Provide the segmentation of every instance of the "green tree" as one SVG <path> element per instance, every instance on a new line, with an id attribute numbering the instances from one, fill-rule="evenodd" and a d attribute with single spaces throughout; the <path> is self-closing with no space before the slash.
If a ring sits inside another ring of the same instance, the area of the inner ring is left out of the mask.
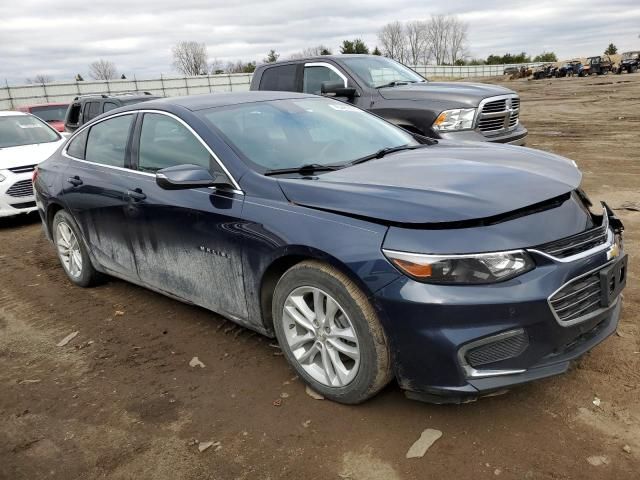
<path id="1" fill-rule="evenodd" d="M 490 55 L 487 57 L 486 64 L 492 65 L 501 64 L 530 63 L 532 58 L 524 52 L 520 52 L 522 53 L 515 54 L 508 53 L 502 56 L 498 55 Z"/>
<path id="2" fill-rule="evenodd" d="M 320 55 L 332 55 L 332 53 L 330 49 L 325 47 L 321 47 L 320 51 Z"/>
<path id="3" fill-rule="evenodd" d="M 544 52 L 534 57 L 533 61 L 536 62 L 551 63 L 558 62 L 558 58 L 554 52 Z"/>
<path id="4" fill-rule="evenodd" d="M 84 78 L 79 74 L 77 74 L 75 80 L 76 82 L 83 81 L 84 81 Z"/>
<path id="5" fill-rule="evenodd" d="M 382 54 L 378 47 L 376 46 L 372 52 L 373 55 L 381 56 Z"/>
<path id="6" fill-rule="evenodd" d="M 610 43 L 604 53 L 607 55 L 612 55 L 616 54 L 618 50 L 616 46 L 612 43 Z"/>
<path id="7" fill-rule="evenodd" d="M 369 50 L 365 43 L 359 38 L 352 41 L 348 40 L 344 40 L 340 48 L 341 54 L 369 54 Z"/>
<path id="8" fill-rule="evenodd" d="M 267 55 L 267 57 L 262 61 L 265 63 L 273 63 L 277 61 L 280 55 L 273 49 L 271 49 Z"/>

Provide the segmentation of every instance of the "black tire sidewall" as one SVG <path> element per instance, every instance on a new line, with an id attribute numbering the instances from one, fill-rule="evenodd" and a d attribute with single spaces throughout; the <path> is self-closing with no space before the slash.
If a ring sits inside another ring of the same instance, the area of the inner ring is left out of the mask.
<path id="1" fill-rule="evenodd" d="M 64 271 L 70 281 L 78 286 L 85 287 L 92 285 L 96 277 L 96 272 L 92 264 L 82 236 L 76 223 L 69 213 L 64 210 L 59 210 L 55 215 L 52 222 L 52 232 L 57 256 Z M 57 225 L 62 222 L 66 223 L 72 230 L 78 241 L 82 258 L 82 270 L 81 274 L 77 279 L 71 276 L 64 267 L 62 260 L 58 251 L 57 242 Z"/>
<path id="2" fill-rule="evenodd" d="M 376 340 L 370 329 L 364 313 L 341 280 L 330 275 L 325 271 L 310 266 L 305 268 L 294 268 L 285 273 L 276 286 L 273 301 L 273 311 L 274 327 L 278 341 L 286 358 L 301 378 L 315 390 L 327 398 L 342 403 L 351 404 L 360 403 L 374 394 L 377 389 L 372 392 L 378 375 L 379 362 L 375 344 Z M 358 372 L 352 382 L 343 387 L 329 387 L 321 384 L 306 373 L 292 354 L 286 339 L 282 322 L 282 316 L 285 300 L 292 291 L 303 286 L 317 287 L 329 294 L 337 301 L 349 318 L 357 336 L 360 353 L 360 363 Z"/>

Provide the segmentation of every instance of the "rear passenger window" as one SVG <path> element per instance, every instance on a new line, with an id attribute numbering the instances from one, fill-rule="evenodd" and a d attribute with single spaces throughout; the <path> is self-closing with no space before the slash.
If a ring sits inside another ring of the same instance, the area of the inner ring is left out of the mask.
<path id="1" fill-rule="evenodd" d="M 133 115 L 123 115 L 100 122 L 91 128 L 88 135 L 85 159 L 95 163 L 111 166 L 125 167 L 125 154 Z"/>
<path id="2" fill-rule="evenodd" d="M 110 102 L 105 102 L 103 105 L 103 113 L 115 109 L 119 107 L 116 103 Z"/>
<path id="3" fill-rule="evenodd" d="M 67 150 L 68 155 L 80 159 L 85 159 L 85 150 L 87 138 L 88 130 L 85 129 L 84 131 L 80 133 L 71 141 Z"/>
<path id="4" fill-rule="evenodd" d="M 259 88 L 260 90 L 283 91 L 298 91 L 296 83 L 296 77 L 297 65 L 294 64 L 280 66 L 267 68 L 262 75 Z"/>
<path id="5" fill-rule="evenodd" d="M 184 125 L 172 118 L 161 114 L 151 114 L 147 113 L 144 116 L 141 130 L 138 167 L 140 171 L 153 172 L 165 168 L 178 165 L 191 164 L 210 169 L 211 163 L 211 156 L 209 152 L 204 146 Z"/>

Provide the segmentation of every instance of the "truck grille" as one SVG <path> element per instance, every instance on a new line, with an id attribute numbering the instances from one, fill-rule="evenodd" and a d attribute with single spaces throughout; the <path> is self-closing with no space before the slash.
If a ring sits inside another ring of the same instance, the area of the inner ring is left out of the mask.
<path id="1" fill-rule="evenodd" d="M 35 169 L 36 165 L 32 165 L 28 165 L 17 167 L 7 169 L 14 173 L 22 173 L 31 172 Z"/>
<path id="2" fill-rule="evenodd" d="M 33 191 L 33 187 L 32 182 L 29 178 L 28 180 L 23 180 L 19 181 L 14 184 L 7 190 L 6 194 L 13 197 L 22 197 L 33 196 L 34 192 Z"/>
<path id="3" fill-rule="evenodd" d="M 601 294 L 600 273 L 596 271 L 573 282 L 566 285 L 548 299 L 555 314 L 560 322 L 568 322 L 589 314 L 594 312 L 600 309 Z"/>
<path id="4" fill-rule="evenodd" d="M 510 95 L 502 97 L 494 97 L 484 100 L 481 104 L 477 122 L 477 129 L 482 133 L 486 135 L 496 135 L 510 130 L 516 127 L 519 121 L 520 101 L 518 95 Z"/>
<path id="5" fill-rule="evenodd" d="M 556 258 L 567 258 L 608 243 L 610 234 L 608 217 L 605 213 L 603 216 L 603 224 L 600 226 L 575 235 L 534 247 L 534 250 L 540 251 Z"/>

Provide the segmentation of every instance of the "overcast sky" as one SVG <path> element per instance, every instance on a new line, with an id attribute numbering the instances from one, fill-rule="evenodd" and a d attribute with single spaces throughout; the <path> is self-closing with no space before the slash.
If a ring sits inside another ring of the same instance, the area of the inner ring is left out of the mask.
<path id="1" fill-rule="evenodd" d="M 231 1 L 209 0 L 0 0 L 0 78 L 17 84 L 39 73 L 51 75 L 57 80 L 71 79 L 79 72 L 87 79 L 88 63 L 100 58 L 111 60 L 129 77 L 148 78 L 163 74 L 176 74 L 171 65 L 171 46 L 182 40 L 194 40 L 207 43 L 210 60 L 262 60 L 271 47 L 284 56 L 321 43 L 339 53 L 338 46 L 343 39 L 361 37 L 372 49 L 377 43 L 376 33 L 384 24 L 394 20 L 426 19 L 432 14 L 456 14 L 469 25 L 468 52 L 474 57 L 523 51 L 534 55 L 545 50 L 554 51 L 562 58 L 600 54 L 611 41 L 621 50 L 640 49 L 640 0 L 508 0 L 458 0 L 454 1 L 406 0 L 326 0 L 315 2 L 300 0 L 235 0 Z"/>

